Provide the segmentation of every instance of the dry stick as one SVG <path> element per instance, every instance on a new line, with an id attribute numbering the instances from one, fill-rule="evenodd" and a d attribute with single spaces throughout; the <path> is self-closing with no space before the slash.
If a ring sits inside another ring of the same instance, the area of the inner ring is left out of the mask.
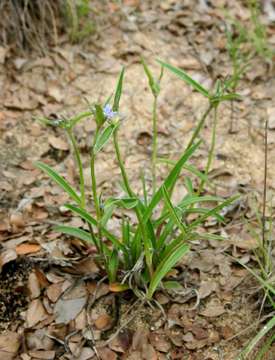
<path id="1" fill-rule="evenodd" d="M 267 140 L 268 124 L 268 120 L 266 120 L 265 125 L 265 136 L 264 143 L 265 149 L 264 168 L 264 185 L 263 200 L 263 204 L 262 223 L 262 243 L 264 247 L 265 245 L 265 235 L 266 217 L 266 202 L 267 184 Z"/>

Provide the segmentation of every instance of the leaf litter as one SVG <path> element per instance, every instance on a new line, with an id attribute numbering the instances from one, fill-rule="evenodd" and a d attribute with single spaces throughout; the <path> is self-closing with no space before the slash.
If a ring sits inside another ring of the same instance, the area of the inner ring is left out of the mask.
<path id="1" fill-rule="evenodd" d="M 44 157 L 64 173 L 67 168 L 72 182 L 76 180 L 74 165 L 68 160 L 69 146 L 58 130 L 42 127 L 31 119 L 37 116 L 55 116 L 65 110 L 70 113 L 83 109 L 82 97 L 87 97 L 94 101 L 103 101 L 113 84 L 121 64 L 127 64 L 129 80 L 123 99 L 123 107 L 127 113 L 127 120 L 121 140 L 127 167 L 131 168 L 131 182 L 139 184 L 140 167 L 148 168 L 151 144 L 149 107 L 151 100 L 138 64 L 141 55 L 151 61 L 152 69 L 156 68 L 155 57 L 169 60 L 174 65 L 187 70 L 207 87 L 212 83 L 214 76 L 229 73 L 225 38 L 220 30 L 223 16 L 219 2 L 213 1 L 212 7 L 203 1 L 195 7 L 191 0 L 182 4 L 172 0 L 164 0 L 161 4 L 137 1 L 123 1 L 121 7 L 115 3 L 108 4 L 113 19 L 101 35 L 100 45 L 89 43 L 82 48 L 66 44 L 40 59 L 16 59 L 5 69 L 10 55 L 5 47 L 0 49 L 0 80 L 3 85 L 0 128 L 4 135 L 1 139 L 0 169 L 1 175 L 0 244 L 1 248 L 0 299 L 1 313 L 0 358 L 29 360 L 34 359 L 100 359 L 164 359 L 167 355 L 172 359 L 218 359 L 216 348 L 223 352 L 226 359 L 232 360 L 248 338 L 248 333 L 227 342 L 256 320 L 257 315 L 247 287 L 248 274 L 231 261 L 227 253 L 249 262 L 252 257 L 252 250 L 258 246 L 256 240 L 241 223 L 243 217 L 250 217 L 251 209 L 249 205 L 227 212 L 227 224 L 224 228 L 225 240 L 221 242 L 207 241 L 192 244 L 193 249 L 170 276 L 182 284 L 182 293 L 157 293 L 156 297 L 163 308 L 167 319 L 158 308 L 151 309 L 144 305 L 136 314 L 130 293 L 113 293 L 108 285 L 99 281 L 101 274 L 94 262 L 92 248 L 74 238 L 64 238 L 51 230 L 52 220 L 84 225 L 57 206 L 66 196 L 29 164 Z M 266 75 L 265 66 L 257 59 L 254 70 L 247 73 L 242 85 L 248 98 L 237 106 L 238 122 L 234 137 L 229 133 L 230 111 L 227 107 L 221 110 L 216 157 L 213 164 L 212 176 L 218 195 L 229 196 L 239 191 L 247 195 L 262 188 L 263 178 L 262 118 L 269 117 L 270 137 L 269 152 L 273 154 L 275 145 L 272 140 L 274 107 L 271 93 L 265 89 L 274 87 L 274 79 Z M 175 79 L 165 75 L 163 81 L 163 91 L 159 106 L 161 156 L 171 154 L 174 159 L 187 143 L 194 125 L 190 120 L 202 113 L 204 105 L 198 96 Z M 108 193 L 119 192 L 119 174 L 116 170 L 111 150 L 107 146 L 99 161 L 99 186 Z M 78 136 L 82 140 L 81 154 L 88 159 L 87 149 L 94 127 L 79 123 Z M 210 139 L 209 123 L 205 125 L 205 145 L 194 160 L 202 169 Z M 248 20 L 247 9 L 234 0 L 229 6 L 244 21 Z M 275 168 L 269 168 L 269 187 L 274 193 Z M 209 228 L 219 232 L 214 222 L 209 224 Z M 100 12 L 104 6 L 101 2 L 95 2 Z M 21 200 L 26 199 L 26 204 L 18 209 Z M 166 167 L 159 165 L 160 175 Z M 112 225 L 115 231 L 117 224 L 114 218 Z M 270 35 L 274 37 L 274 30 L 269 27 Z M 175 196 L 181 198 L 180 190 Z"/>

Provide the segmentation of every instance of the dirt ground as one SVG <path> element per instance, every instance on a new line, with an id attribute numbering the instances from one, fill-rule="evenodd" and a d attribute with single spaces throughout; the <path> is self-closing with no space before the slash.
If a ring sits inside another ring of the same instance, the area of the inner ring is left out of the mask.
<path id="1" fill-rule="evenodd" d="M 83 222 L 59 206 L 67 200 L 66 195 L 32 164 L 40 159 L 52 165 L 72 182 L 76 181 L 76 171 L 65 136 L 60 129 L 45 127 L 34 119 L 38 116 L 56 117 L 61 114 L 73 114 L 86 109 L 86 102 L 103 102 L 113 90 L 122 64 L 127 68 L 121 110 L 125 118 L 120 131 L 120 143 L 131 182 L 141 190 L 140 174 L 145 168 L 145 176 L 150 177 L 152 97 L 139 58 L 144 56 L 155 75 L 160 71 L 155 59 L 161 59 L 183 69 L 210 88 L 217 78 L 225 78 L 232 70 L 227 50 L 224 29 L 226 10 L 245 24 L 249 18 L 249 12 L 242 1 L 213 0 L 208 2 L 191 0 L 179 1 L 124 0 L 120 6 L 117 2 L 95 2 L 98 16 L 96 33 L 78 45 L 71 45 L 64 36 L 60 38 L 60 44 L 42 58 L 30 53 L 15 55 L 7 48 L 0 47 L 0 251 L 0 359 L 30 360 L 35 359 L 133 359 L 234 360 L 268 315 L 269 308 L 261 308 L 258 286 L 246 270 L 237 264 L 229 254 L 253 267 L 253 250 L 258 244 L 248 230 L 246 222 L 255 226 L 255 208 L 261 209 L 264 173 L 264 121 L 269 118 L 268 145 L 268 197 L 271 208 L 275 187 L 275 141 L 274 68 L 257 56 L 237 89 L 243 100 L 236 103 L 233 114 L 230 104 L 223 104 L 219 110 L 216 151 L 210 177 L 215 186 L 208 191 L 226 197 L 238 193 L 242 195 L 237 207 L 226 215 L 227 224 L 218 230 L 227 238 L 222 242 L 206 241 L 194 242 L 190 252 L 177 267 L 173 276 L 180 279 L 186 291 L 179 295 L 157 292 L 156 297 L 164 312 L 156 305 L 138 304 L 130 293 L 117 295 L 111 292 L 89 253 L 89 246 L 76 239 L 68 238 L 52 231 L 52 224 L 63 223 L 81 227 Z M 171 74 L 165 72 L 162 82 L 158 109 L 159 131 L 159 157 L 176 159 L 187 145 L 197 120 L 208 105 L 201 96 Z M 111 145 L 107 145 L 97 162 L 98 181 L 105 197 L 120 194 L 120 176 Z M 95 126 L 91 120 L 77 126 L 77 134 L 85 164 L 85 175 L 89 192 L 88 149 Z M 203 130 L 203 143 L 192 161 L 201 169 L 205 167 L 211 136 L 211 118 Z M 275 46 L 275 25 L 265 16 L 270 44 Z M 183 181 L 176 190 L 174 200 L 180 199 L 184 190 Z M 160 182 L 168 169 L 162 163 L 158 169 Z M 119 218 L 119 214 L 110 222 L 113 232 L 118 228 Z M 275 359 L 274 344 L 265 360 Z M 209 223 L 208 231 L 217 232 L 217 225 Z"/>

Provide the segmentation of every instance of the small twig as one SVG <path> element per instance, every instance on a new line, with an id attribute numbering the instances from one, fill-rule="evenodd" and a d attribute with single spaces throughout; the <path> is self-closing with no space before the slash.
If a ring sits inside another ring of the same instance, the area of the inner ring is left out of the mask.
<path id="1" fill-rule="evenodd" d="M 236 334 L 235 334 L 229 338 L 228 338 L 223 342 L 227 343 L 240 336 L 252 329 L 256 327 L 262 323 L 266 320 L 274 316 L 275 314 L 275 312 L 272 312 L 264 317 L 258 321 L 250 325 Z"/>
<path id="2" fill-rule="evenodd" d="M 265 149 L 264 160 L 264 183 L 263 200 L 263 204 L 262 223 L 262 243 L 264 247 L 265 245 L 265 236 L 266 216 L 266 205 L 267 181 L 267 165 L 268 161 L 267 156 L 268 151 L 267 146 L 267 142 L 268 124 L 268 120 L 266 120 L 265 125 L 265 130 L 264 145 Z"/>
<path id="3" fill-rule="evenodd" d="M 116 331 L 110 336 L 108 340 L 107 340 L 102 344 L 100 344 L 100 347 L 105 346 L 111 342 L 121 331 L 123 329 L 127 326 L 127 324 L 131 322 L 137 315 L 138 312 L 142 306 L 145 302 L 145 300 L 137 299 L 131 307 L 125 312 L 124 316 L 126 316 L 136 305 L 139 301 L 141 301 L 138 307 L 131 317 L 129 317 L 126 321 L 122 323 Z"/>

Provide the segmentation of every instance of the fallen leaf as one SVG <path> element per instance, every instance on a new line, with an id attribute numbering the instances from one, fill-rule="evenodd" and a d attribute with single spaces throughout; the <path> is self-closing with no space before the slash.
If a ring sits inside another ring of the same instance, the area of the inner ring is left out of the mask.
<path id="1" fill-rule="evenodd" d="M 102 314 L 96 319 L 94 323 L 95 325 L 98 330 L 106 330 L 110 329 L 112 325 L 112 321 L 113 321 L 111 317 L 107 314 Z"/>
<path id="2" fill-rule="evenodd" d="M 43 320 L 45 320 L 46 319 L 48 314 L 46 312 L 41 300 L 37 299 L 35 299 L 30 303 L 27 311 L 26 316 L 27 327 L 31 328 Z"/>
<path id="3" fill-rule="evenodd" d="M 38 244 L 32 244 L 24 243 L 17 246 L 16 247 L 16 253 L 19 255 L 24 255 L 38 252 L 39 250 L 40 252 L 41 246 Z"/>
<path id="4" fill-rule="evenodd" d="M 8 249 L 4 251 L 0 254 L 0 271 L 3 267 L 3 266 L 11 261 L 15 260 L 17 258 L 17 254 L 16 254 L 15 250 L 11 249 Z"/>
<path id="5" fill-rule="evenodd" d="M 10 219 L 10 223 L 15 231 L 21 228 L 25 227 L 25 223 L 24 219 L 23 214 L 22 214 L 18 212 L 11 214 Z"/>
<path id="6" fill-rule="evenodd" d="M 151 333 L 149 335 L 149 340 L 152 346 L 158 351 L 166 353 L 170 350 L 171 346 L 170 342 L 167 339 L 163 334 Z"/>
<path id="7" fill-rule="evenodd" d="M 49 144 L 54 148 L 60 150 L 67 151 L 69 150 L 69 146 L 68 143 L 61 138 L 60 137 L 50 136 L 49 139 Z"/>
<path id="8" fill-rule="evenodd" d="M 129 289 L 129 286 L 127 284 L 113 283 L 111 284 L 109 284 L 109 288 L 111 292 L 121 292 L 125 291 Z"/>
<path id="9" fill-rule="evenodd" d="M 28 279 L 28 289 L 30 294 L 30 298 L 33 299 L 34 299 L 40 296 L 41 291 L 40 290 L 40 284 L 38 279 L 35 273 L 33 272 L 31 272 Z"/>
<path id="10" fill-rule="evenodd" d="M 59 299 L 55 305 L 54 308 L 54 313 L 56 316 L 56 321 L 55 319 L 56 324 L 62 324 L 60 323 L 66 324 L 68 323 L 76 317 L 82 310 L 86 302 L 86 297 L 82 298 L 79 298 L 67 300 Z"/>
<path id="11" fill-rule="evenodd" d="M 209 281 L 202 281 L 201 285 L 200 283 L 200 289 L 199 287 L 198 294 L 200 299 L 203 299 L 209 296 L 212 292 L 217 290 L 217 283 L 215 281 L 211 281 L 211 280 Z"/>
<path id="12" fill-rule="evenodd" d="M 9 331 L 3 332 L 5 333 L 0 334 L 0 359 L 7 360 L 12 360 L 16 356 L 20 346 L 20 337 L 17 333 Z"/>
<path id="13" fill-rule="evenodd" d="M 102 348 L 99 348 L 97 349 L 101 360 L 116 360 L 117 358 L 117 354 L 108 348 L 106 347 Z"/>
<path id="14" fill-rule="evenodd" d="M 199 313 L 203 316 L 208 317 L 217 317 L 225 313 L 225 309 L 224 308 L 221 304 L 216 301 L 210 301 L 206 306 L 206 308 L 202 311 Z"/>
<path id="15" fill-rule="evenodd" d="M 64 98 L 64 90 L 63 90 L 54 82 L 52 82 L 48 84 L 48 92 L 49 96 L 53 98 L 56 102 L 62 102 L 62 101 Z"/>
<path id="16" fill-rule="evenodd" d="M 33 351 L 29 352 L 29 354 L 30 356 L 36 358 L 34 359 L 49 360 L 53 360 L 55 357 L 55 351 L 51 350 L 43 351 L 44 350 L 41 350 L 37 351 Z"/>
<path id="17" fill-rule="evenodd" d="M 0 46 L 0 64 L 4 65 L 3 64 L 5 63 L 5 59 L 9 49 L 7 48 L 9 47 L 6 47 Z"/>

